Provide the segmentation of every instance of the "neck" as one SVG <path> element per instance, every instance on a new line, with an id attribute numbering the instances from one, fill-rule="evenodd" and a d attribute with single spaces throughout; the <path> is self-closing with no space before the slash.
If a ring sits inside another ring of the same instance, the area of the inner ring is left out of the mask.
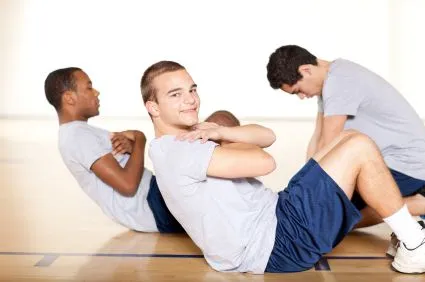
<path id="1" fill-rule="evenodd" d="M 74 121 L 82 121 L 87 122 L 88 119 L 77 114 L 64 111 L 60 112 L 58 112 L 59 125 L 63 124 Z"/>
<path id="2" fill-rule="evenodd" d="M 329 70 L 329 69 L 331 62 L 325 60 L 317 59 L 318 65 L 318 67 L 322 69 L 327 73 Z"/>
<path id="3" fill-rule="evenodd" d="M 327 78 L 330 67 L 331 62 L 319 59 L 317 59 L 318 65 L 317 65 L 319 72 L 321 84 L 320 86 L 322 90 L 324 82 L 326 79 Z"/>
<path id="4" fill-rule="evenodd" d="M 154 121 L 154 125 L 155 137 L 158 138 L 164 135 L 178 135 L 182 133 L 185 133 L 190 131 L 190 128 L 188 127 L 178 127 L 170 125 L 165 124 L 159 121 Z"/>

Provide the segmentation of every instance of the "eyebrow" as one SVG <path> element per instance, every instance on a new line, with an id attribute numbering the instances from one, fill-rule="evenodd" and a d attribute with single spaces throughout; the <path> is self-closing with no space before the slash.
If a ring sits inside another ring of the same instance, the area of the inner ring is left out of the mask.
<path id="1" fill-rule="evenodd" d="M 182 90 L 182 88 L 175 88 L 170 90 L 166 93 L 169 94 L 170 94 L 170 93 Z"/>
<path id="2" fill-rule="evenodd" d="M 170 93 L 183 90 L 183 88 L 179 87 L 180 88 L 175 88 L 168 91 L 167 94 L 171 94 Z M 198 85 L 194 84 L 189 88 L 192 89 L 198 87 L 196 86 Z"/>

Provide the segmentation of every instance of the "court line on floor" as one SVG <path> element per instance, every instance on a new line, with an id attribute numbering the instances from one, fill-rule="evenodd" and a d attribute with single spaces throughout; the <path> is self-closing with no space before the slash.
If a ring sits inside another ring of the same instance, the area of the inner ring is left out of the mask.
<path id="1" fill-rule="evenodd" d="M 0 255 L 12 255 L 21 256 L 25 255 L 34 256 L 44 256 L 33 266 L 38 267 L 47 267 L 51 265 L 55 260 L 61 256 L 82 256 L 105 257 L 117 257 L 148 258 L 203 258 L 203 255 L 174 254 L 147 254 L 125 253 L 65 253 L 43 252 L 0 252 Z M 385 256 L 324 256 L 316 263 L 315 268 L 316 271 L 331 271 L 328 260 L 374 260 L 391 259 Z"/>

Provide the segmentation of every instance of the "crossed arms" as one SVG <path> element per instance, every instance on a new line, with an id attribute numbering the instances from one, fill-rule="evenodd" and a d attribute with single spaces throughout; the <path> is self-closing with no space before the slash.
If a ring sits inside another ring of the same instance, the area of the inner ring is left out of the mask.
<path id="1" fill-rule="evenodd" d="M 91 169 L 101 180 L 122 195 L 130 197 L 135 195 L 140 183 L 144 168 L 144 153 L 146 141 L 146 137 L 141 131 L 130 130 L 111 134 L 111 141 L 114 151 L 103 156 L 97 160 L 92 164 Z M 114 155 L 119 153 L 129 153 L 130 156 L 125 166 L 122 168 L 114 157 Z"/>
<path id="2" fill-rule="evenodd" d="M 197 125 L 191 132 L 179 136 L 176 138 L 192 140 L 199 139 L 205 141 L 212 140 L 222 144 L 215 148 L 207 170 L 207 175 L 215 177 L 229 178 L 256 177 L 266 175 L 272 172 L 277 167 L 274 158 L 262 149 L 274 144 L 276 137 L 272 130 L 262 126 L 253 124 L 233 127 L 220 126 L 214 123 L 205 122 Z M 144 169 L 144 154 L 146 139 L 143 133 L 139 131 L 125 131 L 112 135 L 111 140 L 114 151 L 100 158 L 92 164 L 91 170 L 104 182 L 124 196 L 134 196 L 137 191 Z M 319 112 L 316 118 L 316 127 L 307 150 L 307 158 L 311 157 L 328 143 L 343 130 L 347 116 L 335 116 L 323 117 L 323 113 Z M 118 153 L 130 153 L 130 158 L 124 167 L 120 166 L 113 155 Z"/>
<path id="3" fill-rule="evenodd" d="M 274 158 L 262 149 L 273 144 L 276 138 L 273 131 L 265 127 L 256 124 L 232 127 L 225 127 L 212 123 L 201 123 L 195 127 L 195 130 L 177 137 L 179 139 L 184 139 L 191 140 L 200 139 L 204 142 L 207 140 L 212 140 L 220 143 L 221 145 L 216 147 L 214 151 L 207 170 L 207 175 L 215 177 L 228 178 L 256 177 L 268 174 L 274 170 L 276 166 Z"/>

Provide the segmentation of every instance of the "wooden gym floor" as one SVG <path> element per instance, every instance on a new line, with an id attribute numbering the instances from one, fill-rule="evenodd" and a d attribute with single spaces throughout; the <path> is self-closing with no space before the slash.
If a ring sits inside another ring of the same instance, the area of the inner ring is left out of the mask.
<path id="1" fill-rule="evenodd" d="M 209 268 L 198 249 L 186 235 L 171 235 L 140 233 L 130 231 L 116 224 L 103 215 L 100 210 L 79 188 L 61 161 L 56 144 L 57 125 L 55 121 L 2 121 L 0 123 L 2 130 L 0 134 L 0 169 L 1 173 L 0 214 L 0 281 L 261 281 L 425 281 L 425 275 L 403 275 L 390 270 L 390 260 L 384 254 L 388 244 L 390 231 L 384 224 L 352 233 L 332 252 L 316 265 L 315 269 L 302 273 L 257 275 L 233 273 L 219 273 Z"/>

